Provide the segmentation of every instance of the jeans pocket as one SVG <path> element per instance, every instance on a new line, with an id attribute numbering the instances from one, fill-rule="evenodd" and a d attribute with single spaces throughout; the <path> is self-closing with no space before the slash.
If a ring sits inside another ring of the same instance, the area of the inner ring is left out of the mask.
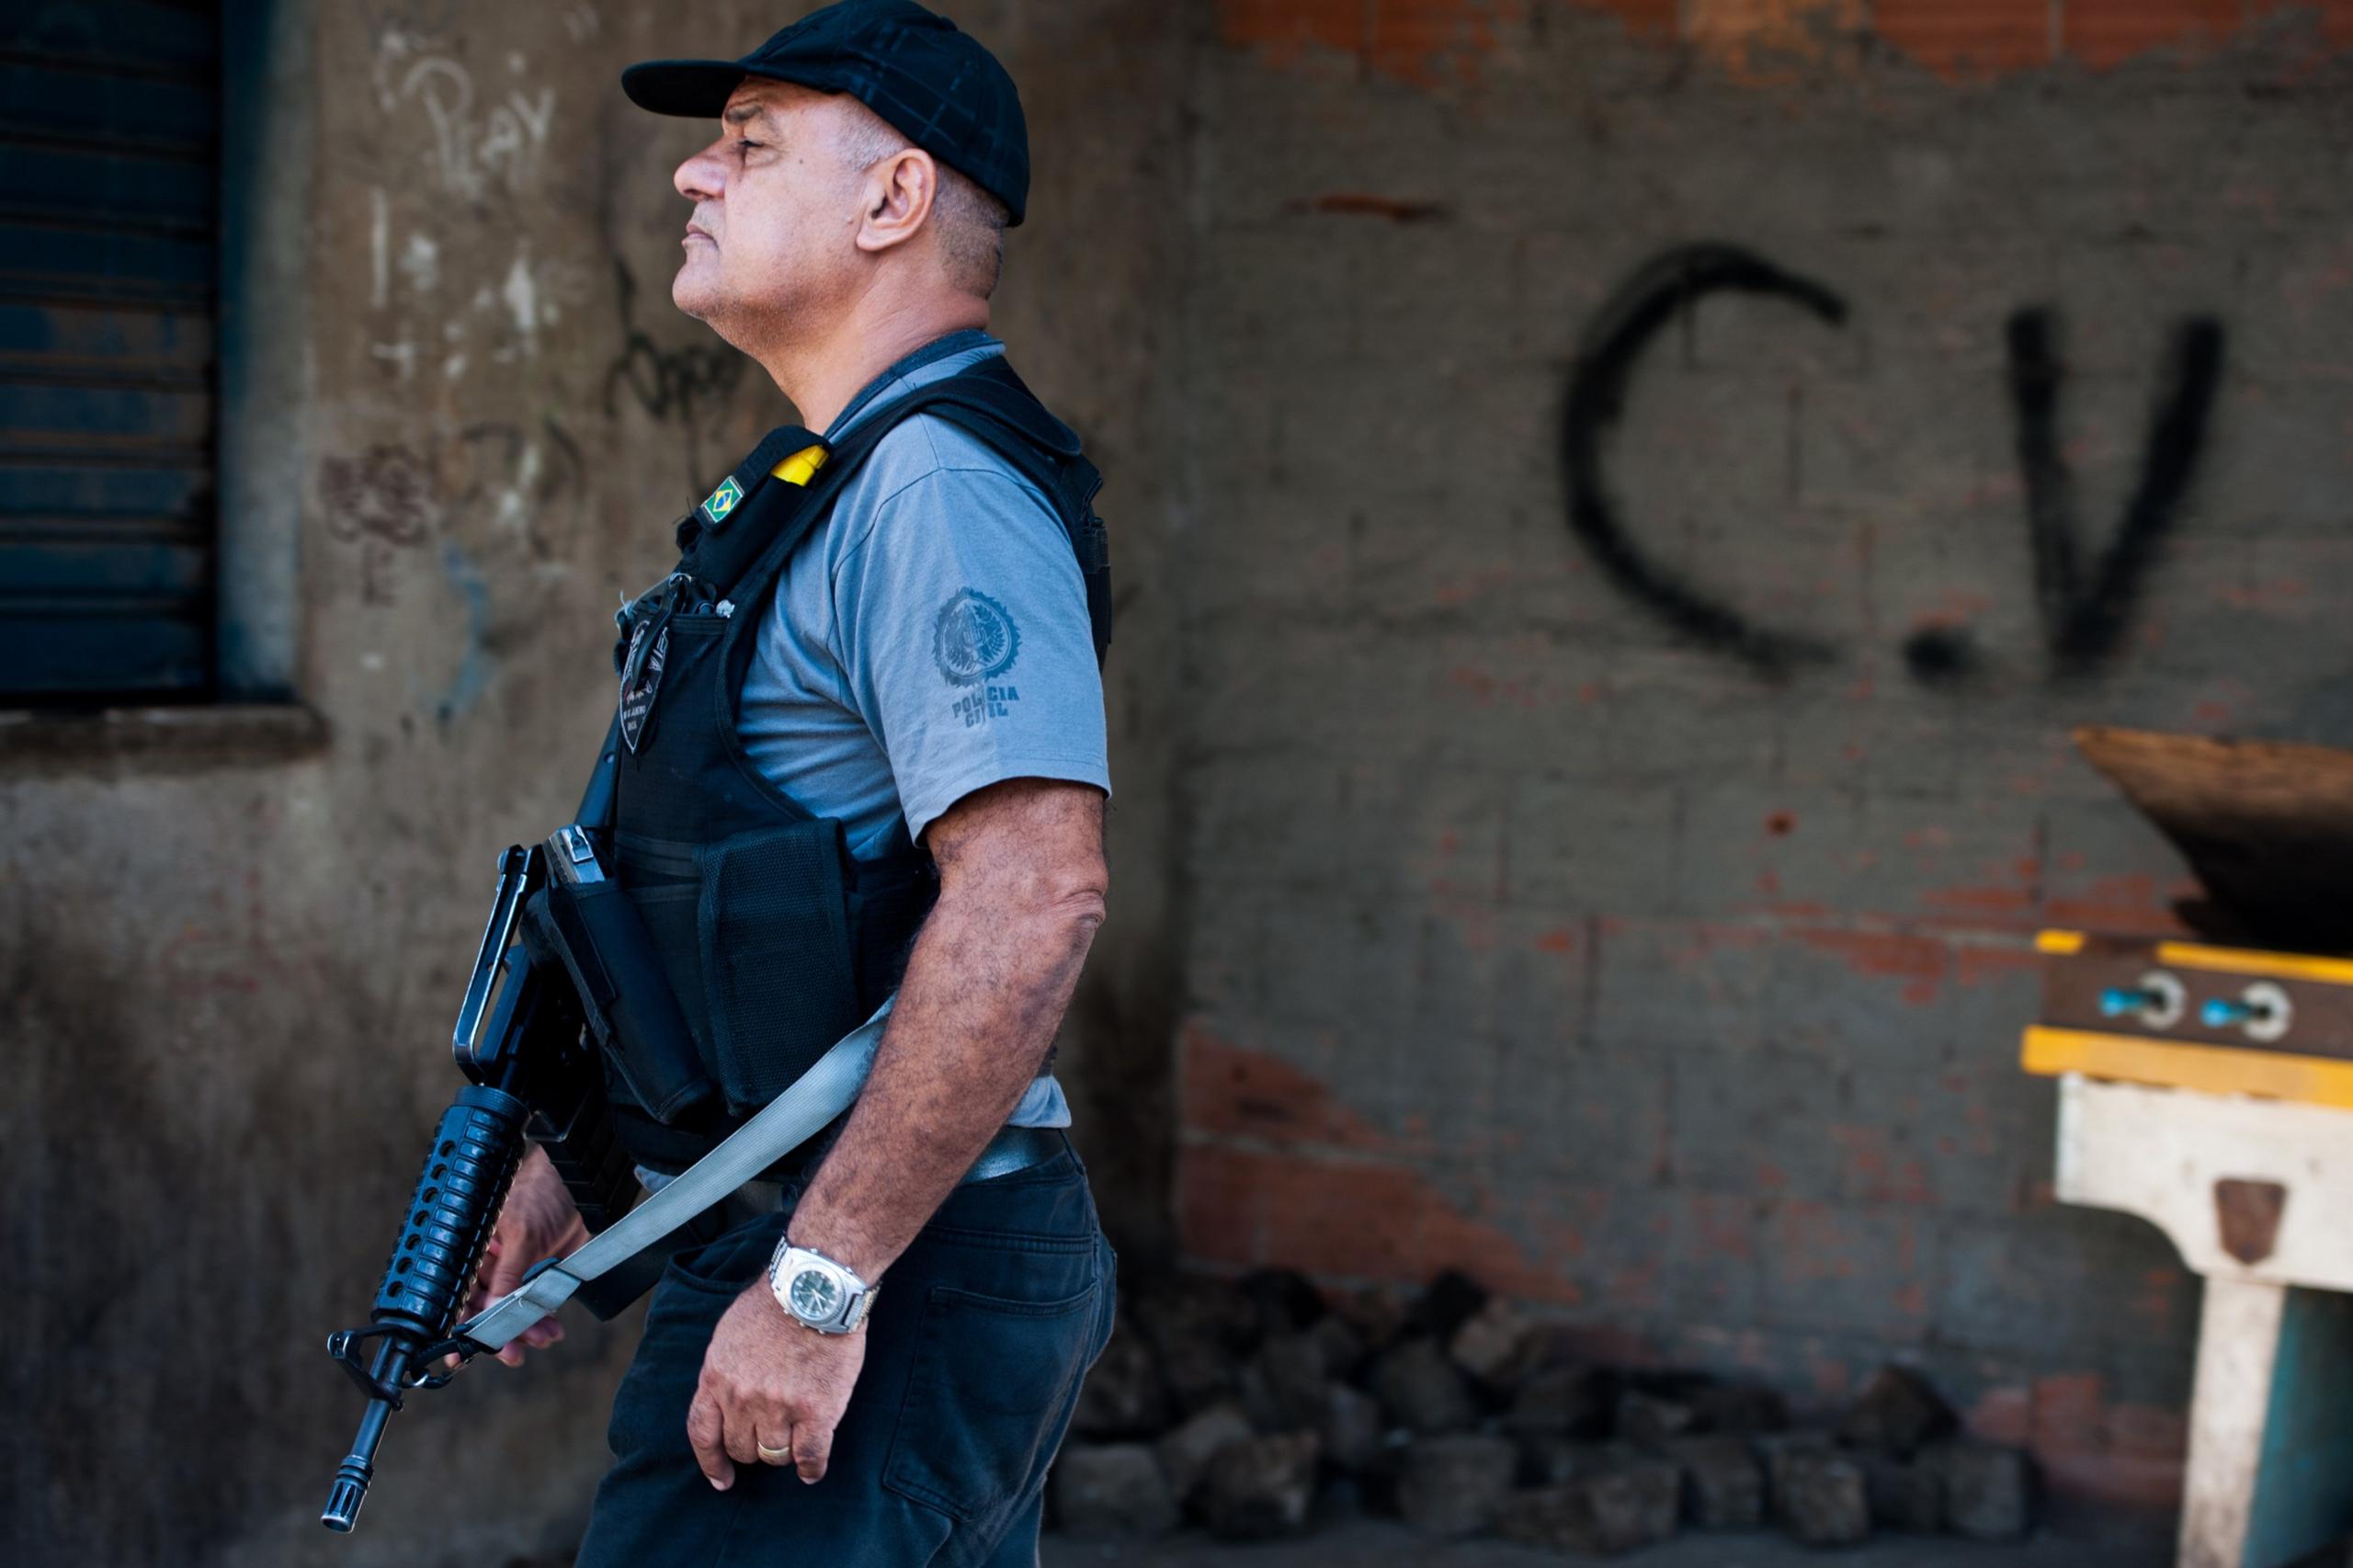
<path id="1" fill-rule="evenodd" d="M 761 1277 L 788 1217 L 780 1213 L 734 1227 L 708 1244 L 683 1251 L 668 1262 L 647 1306 L 637 1349 L 615 1395 L 608 1426 L 608 1445 L 618 1459 L 648 1453 L 692 1459 L 684 1421 L 715 1328 L 737 1296 Z"/>
<path id="2" fill-rule="evenodd" d="M 1075 1294 L 1046 1301 L 1006 1300 L 942 1285 L 928 1291 L 910 1378 L 890 1448 L 883 1483 L 893 1491 L 969 1522 L 1026 1492 L 1051 1460 L 1076 1388 L 1094 1350 L 1103 1278 L 1097 1273 Z"/>
<path id="3" fill-rule="evenodd" d="M 688 1288 L 733 1296 L 763 1276 L 788 1223 L 790 1215 L 781 1210 L 734 1226 L 708 1243 L 681 1251 L 671 1259 L 665 1273 Z"/>

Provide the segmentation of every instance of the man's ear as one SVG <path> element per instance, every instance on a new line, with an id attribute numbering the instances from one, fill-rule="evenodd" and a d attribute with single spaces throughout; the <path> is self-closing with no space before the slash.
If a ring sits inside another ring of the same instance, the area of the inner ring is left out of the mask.
<path id="1" fill-rule="evenodd" d="M 859 249 L 878 253 L 907 241 L 920 232 L 933 206 L 938 192 L 938 172 L 931 154 L 920 149 L 910 147 L 876 165 L 868 174 L 857 240 Z"/>

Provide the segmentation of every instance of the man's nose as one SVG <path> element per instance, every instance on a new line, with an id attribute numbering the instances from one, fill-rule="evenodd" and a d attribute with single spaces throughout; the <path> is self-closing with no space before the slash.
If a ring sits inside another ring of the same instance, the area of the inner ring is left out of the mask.
<path id="1" fill-rule="evenodd" d="M 720 144 L 715 142 L 682 162 L 674 174 L 674 187 L 682 197 L 696 202 L 715 199 L 721 194 L 724 177 L 724 164 L 716 153 Z"/>

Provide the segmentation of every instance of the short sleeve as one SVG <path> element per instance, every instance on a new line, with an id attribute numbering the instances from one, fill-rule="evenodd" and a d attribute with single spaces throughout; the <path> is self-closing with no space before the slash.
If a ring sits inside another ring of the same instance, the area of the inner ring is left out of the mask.
<path id="1" fill-rule="evenodd" d="M 1060 520 L 1040 492 L 1011 471 L 975 466 L 936 466 L 882 499 L 870 527 L 839 559 L 832 586 L 839 654 L 852 699 L 887 756 L 910 835 L 919 839 L 928 825 L 963 796 L 1003 779 L 1035 776 L 1109 789 L 1103 696 L 1080 571 Z"/>

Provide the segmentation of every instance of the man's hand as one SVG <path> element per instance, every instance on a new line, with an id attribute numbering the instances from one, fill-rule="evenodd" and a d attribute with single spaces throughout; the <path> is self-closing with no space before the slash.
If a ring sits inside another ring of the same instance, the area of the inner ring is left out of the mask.
<path id="1" fill-rule="evenodd" d="M 519 1286 L 529 1268 L 545 1257 L 566 1256 L 590 1236 L 567 1189 L 543 1150 L 535 1143 L 525 1155 L 503 1205 L 464 1314 L 469 1317 Z M 565 1332 L 552 1315 L 537 1323 L 495 1354 L 501 1362 L 512 1366 L 522 1363 L 525 1346 L 540 1347 L 563 1339 Z"/>
<path id="2" fill-rule="evenodd" d="M 804 1483 L 817 1482 L 825 1471 L 834 1437 L 864 1360 L 864 1328 L 844 1335 L 818 1335 L 784 1312 L 764 1278 L 748 1287 L 728 1309 L 713 1334 L 686 1425 L 699 1467 L 716 1490 L 732 1487 L 735 1463 L 791 1463 Z M 763 1458 L 760 1449 L 788 1451 L 789 1458 Z"/>

